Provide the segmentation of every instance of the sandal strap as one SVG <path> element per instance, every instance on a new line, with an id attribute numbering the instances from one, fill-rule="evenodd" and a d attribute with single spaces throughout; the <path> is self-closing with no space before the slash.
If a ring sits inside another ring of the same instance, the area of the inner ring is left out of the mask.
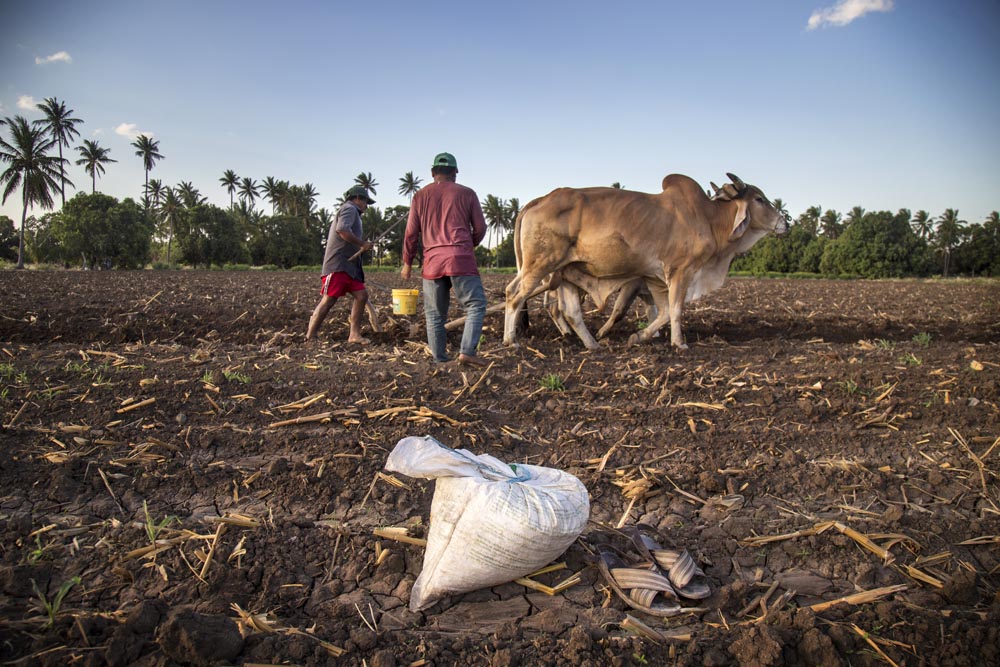
<path id="1" fill-rule="evenodd" d="M 654 597 L 658 593 L 673 599 L 677 599 L 677 595 L 668 579 L 659 574 L 649 570 L 643 570 L 625 567 L 627 568 L 611 568 L 610 573 L 624 590 L 649 590 Z"/>

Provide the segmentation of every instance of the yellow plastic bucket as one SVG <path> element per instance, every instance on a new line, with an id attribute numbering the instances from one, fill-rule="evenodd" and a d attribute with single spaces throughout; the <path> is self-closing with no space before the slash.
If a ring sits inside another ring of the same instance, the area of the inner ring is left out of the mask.
<path id="1" fill-rule="evenodd" d="M 392 298 L 393 314 L 402 315 L 414 315 L 416 311 L 417 298 L 419 294 L 418 289 L 392 289 Z"/>

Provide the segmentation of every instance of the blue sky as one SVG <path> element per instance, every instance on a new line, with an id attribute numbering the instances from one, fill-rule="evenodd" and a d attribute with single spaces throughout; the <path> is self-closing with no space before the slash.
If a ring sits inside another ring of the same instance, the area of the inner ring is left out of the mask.
<path id="1" fill-rule="evenodd" d="M 723 182 L 727 170 L 783 200 L 794 217 L 813 204 L 845 213 L 857 205 L 869 210 L 925 209 L 935 217 L 951 206 L 968 222 L 980 222 L 1000 204 L 1000 4 L 993 0 L 761 0 L 757 2 L 528 2 L 480 3 L 398 2 L 49 2 L 42 0 L 0 6 L 0 116 L 41 117 L 31 104 L 56 96 L 83 118 L 80 139 L 96 139 L 117 160 L 98 181 L 98 190 L 119 198 L 140 196 L 144 169 L 130 144 L 138 131 L 153 135 L 164 157 L 149 175 L 168 185 L 190 180 L 213 204 L 229 205 L 219 179 L 226 168 L 259 181 L 268 176 L 317 187 L 320 205 L 330 208 L 361 170 L 376 176 L 379 206 L 406 203 L 397 192 L 400 177 L 409 170 L 428 181 L 430 160 L 441 150 L 455 153 L 461 181 L 479 192 L 526 202 L 557 187 L 621 184 L 630 189 L 657 192 L 666 173 L 686 173 L 705 185 Z M 75 163 L 68 171 L 77 188 L 90 191 L 90 178 Z M 0 212 L 20 221 L 19 197 L 5 202 Z"/>

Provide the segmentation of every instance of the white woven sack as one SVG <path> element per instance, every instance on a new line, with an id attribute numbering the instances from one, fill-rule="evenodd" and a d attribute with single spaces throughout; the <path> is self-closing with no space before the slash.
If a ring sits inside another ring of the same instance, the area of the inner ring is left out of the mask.
<path id="1" fill-rule="evenodd" d="M 386 469 L 413 477 L 436 480 L 422 571 L 412 588 L 409 609 L 418 611 L 429 606 L 444 595 L 462 593 L 511 581 L 541 568 L 562 554 L 583 530 L 589 516 L 589 498 L 585 486 L 574 476 L 556 469 L 518 464 L 508 465 L 490 455 L 475 455 L 465 450 L 453 450 L 428 437 L 406 437 L 399 441 L 387 460 Z"/>

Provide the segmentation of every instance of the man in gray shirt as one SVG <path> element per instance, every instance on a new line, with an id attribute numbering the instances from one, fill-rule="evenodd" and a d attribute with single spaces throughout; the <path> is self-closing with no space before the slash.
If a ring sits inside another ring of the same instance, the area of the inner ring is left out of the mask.
<path id="1" fill-rule="evenodd" d="M 338 298 L 349 292 L 354 299 L 351 310 L 349 342 L 364 343 L 369 342 L 361 336 L 360 324 L 368 299 L 362 266 L 362 254 L 372 248 L 373 243 L 363 240 L 361 215 L 373 201 L 364 186 L 356 185 L 345 194 L 346 198 L 329 230 L 322 269 L 322 296 L 311 317 L 306 336 L 307 341 L 313 340 L 319 327 Z M 357 259 L 350 258 L 357 254 Z"/>

